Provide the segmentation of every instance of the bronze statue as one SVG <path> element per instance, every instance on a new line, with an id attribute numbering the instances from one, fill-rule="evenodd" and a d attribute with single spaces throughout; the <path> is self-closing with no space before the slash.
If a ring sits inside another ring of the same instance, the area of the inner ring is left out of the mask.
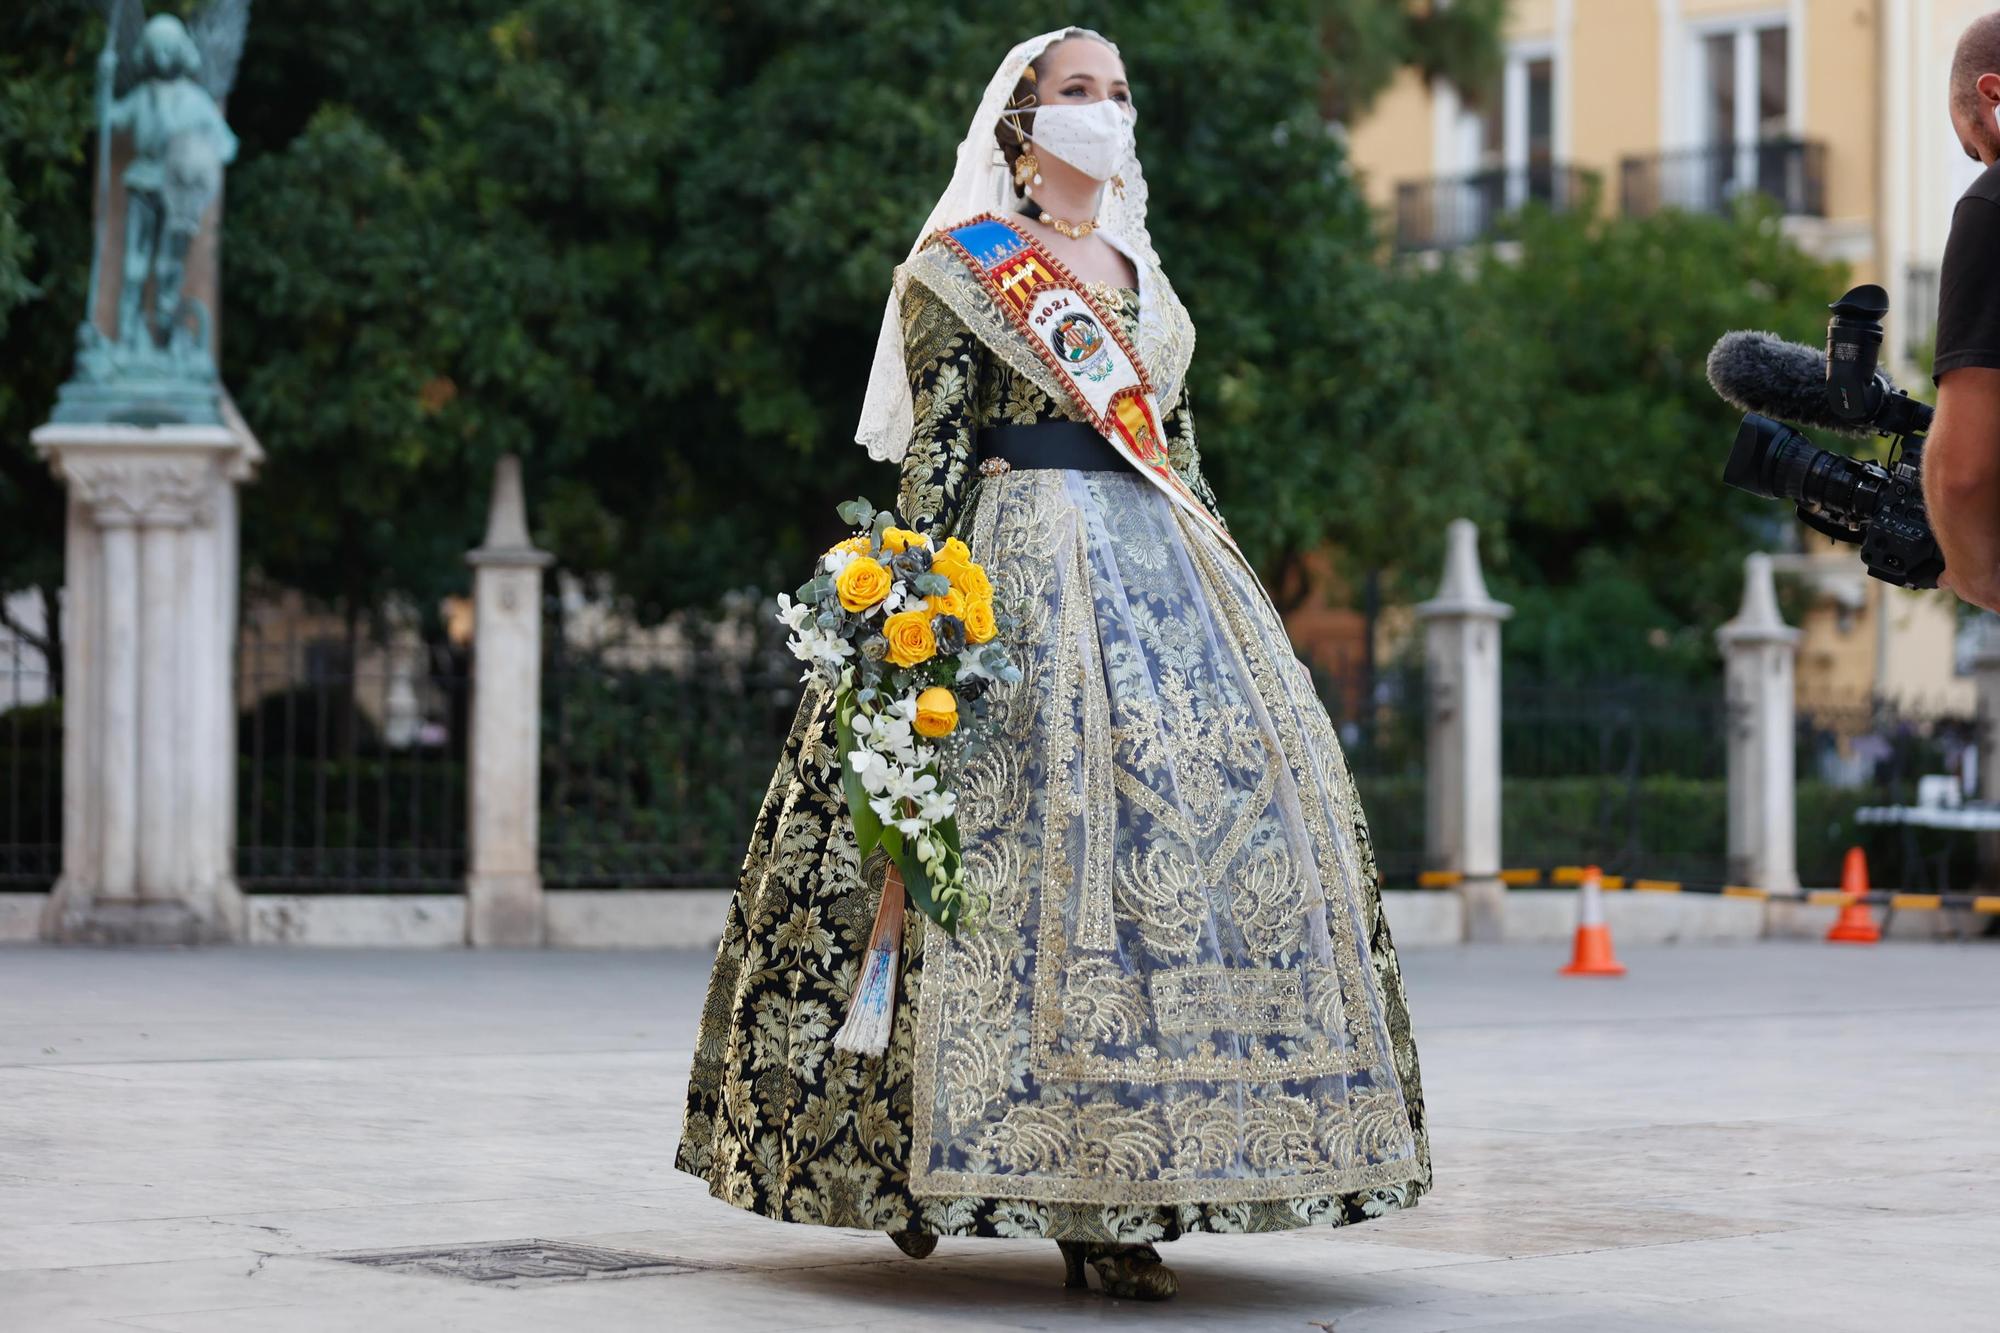
<path id="1" fill-rule="evenodd" d="M 218 391 L 210 305 L 189 289 L 188 257 L 206 224 L 238 145 L 220 107 L 234 81 L 247 25 L 249 0 L 213 0 L 187 24 L 165 13 L 146 19 L 141 0 L 108 0 L 109 32 L 98 66 L 98 221 L 86 315 L 78 329 L 78 365 L 57 409 L 56 420 L 215 421 Z M 125 164 L 113 191 L 114 160 L 122 156 Z"/>

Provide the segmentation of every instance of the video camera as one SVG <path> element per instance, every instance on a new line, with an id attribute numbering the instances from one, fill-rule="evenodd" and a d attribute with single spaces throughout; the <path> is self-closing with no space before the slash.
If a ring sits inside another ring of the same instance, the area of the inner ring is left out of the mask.
<path id="1" fill-rule="evenodd" d="M 1832 304 L 1824 353 L 1762 333 L 1732 332 L 1718 342 L 1707 360 L 1710 384 L 1722 398 L 1746 412 L 1723 473 L 1725 483 L 1764 497 L 1793 500 L 1800 521 L 1831 538 L 1857 544 L 1869 575 L 1900 587 L 1933 588 L 1945 566 L 1927 517 L 1921 487 L 1922 449 L 1934 409 L 1897 388 L 1877 366 L 1889 302 L 1881 286 L 1857 286 Z M 1823 450 L 1777 417 L 1854 436 L 1889 435 L 1893 441 L 1886 465 Z"/>

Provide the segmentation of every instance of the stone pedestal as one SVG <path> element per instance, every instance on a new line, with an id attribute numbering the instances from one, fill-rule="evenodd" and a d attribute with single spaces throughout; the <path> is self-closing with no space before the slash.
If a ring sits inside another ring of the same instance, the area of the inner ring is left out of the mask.
<path id="1" fill-rule="evenodd" d="M 64 829 L 61 873 L 41 925 L 46 939 L 99 943 L 194 943 L 242 938 L 244 910 L 233 872 L 236 745 L 230 668 L 238 614 L 238 485 L 252 476 L 263 450 L 229 406 L 223 424 L 150 426 L 54 422 L 35 431 L 32 442 L 68 487 L 64 615 Z"/>
<path id="2" fill-rule="evenodd" d="M 1725 662 L 1727 700 L 1728 876 L 1732 882 L 1763 888 L 1778 894 L 1796 894 L 1800 888 L 1796 869 L 1794 660 L 1800 631 L 1784 624 L 1777 608 L 1772 563 L 1768 554 L 1751 554 L 1745 560 L 1745 590 L 1738 615 L 1715 631 Z"/>
<path id="3" fill-rule="evenodd" d="M 518 458 L 508 455 L 497 464 L 485 542 L 466 557 L 475 570 L 473 678 L 469 791 L 470 866 L 467 881 L 467 943 L 476 946 L 541 946 L 547 938 L 538 857 L 542 571 L 554 557 L 533 547 L 528 534 Z"/>
<path id="4" fill-rule="evenodd" d="M 1458 891 L 1464 900 L 1465 938 L 1477 942 L 1501 938 L 1504 886 L 1501 881 L 1500 626 L 1513 609 L 1488 595 L 1478 557 L 1476 524 L 1461 518 L 1449 524 L 1445 572 L 1437 596 L 1415 608 L 1425 628 L 1428 698 L 1426 788 L 1426 868 L 1459 872 Z"/>

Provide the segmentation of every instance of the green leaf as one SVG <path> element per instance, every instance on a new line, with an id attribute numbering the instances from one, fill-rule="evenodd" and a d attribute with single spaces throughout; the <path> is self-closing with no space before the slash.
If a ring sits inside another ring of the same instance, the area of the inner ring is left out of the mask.
<path id="1" fill-rule="evenodd" d="M 936 895 L 928 872 L 911 852 L 899 831 L 891 827 L 880 827 L 880 841 L 901 874 L 909 902 L 955 939 L 961 914 L 958 904 L 941 902 Z M 955 829 L 950 835 L 955 846 Z"/>
<path id="2" fill-rule="evenodd" d="M 842 689 L 836 697 L 836 728 L 843 789 L 853 822 L 858 853 L 863 859 L 883 840 L 884 828 L 879 818 L 869 805 L 865 788 L 845 757 L 857 747 L 852 722 L 857 703 L 852 690 Z"/>

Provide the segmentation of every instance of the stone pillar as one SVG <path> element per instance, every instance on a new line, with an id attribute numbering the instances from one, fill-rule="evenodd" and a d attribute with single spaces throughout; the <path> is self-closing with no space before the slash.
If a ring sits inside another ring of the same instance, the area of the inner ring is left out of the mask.
<path id="1" fill-rule="evenodd" d="M 63 632 L 66 650 L 63 868 L 42 920 L 46 939 L 100 943 L 198 943 L 242 938 L 244 901 L 233 877 L 235 742 L 230 664 L 235 635 L 238 534 L 236 487 L 252 476 L 264 453 L 231 407 L 217 425 L 51 423 L 33 433 L 34 444 L 69 489 Z"/>
<path id="2" fill-rule="evenodd" d="M 466 557 L 475 570 L 472 716 L 468 782 L 470 866 L 467 882 L 467 943 L 476 946 L 540 946 L 546 938 L 538 854 L 542 571 L 553 557 L 533 547 L 528 535 L 519 460 L 508 454 L 496 466 L 485 542 Z"/>
<path id="3" fill-rule="evenodd" d="M 1417 606 L 1416 613 L 1425 626 L 1428 693 L 1426 789 L 1426 859 L 1428 868 L 1460 872 L 1458 890 L 1464 900 L 1465 938 L 1478 942 L 1501 938 L 1504 886 L 1501 881 L 1500 626 L 1513 608 L 1488 596 L 1478 556 L 1476 524 L 1460 517 L 1449 524 L 1444 576 L 1436 597 Z"/>
<path id="4" fill-rule="evenodd" d="M 1715 631 L 1724 658 L 1728 709 L 1728 876 L 1732 882 L 1764 888 L 1776 894 L 1796 894 L 1800 888 L 1796 870 L 1794 657 L 1801 632 L 1784 624 L 1778 611 L 1771 558 L 1761 553 L 1746 557 L 1744 595 L 1738 615 Z"/>
<path id="5" fill-rule="evenodd" d="M 1971 659 L 1976 686 L 1979 733 L 1977 743 L 1977 796 L 1983 801 L 2000 802 L 2000 619 L 1987 612 L 1981 616 L 1979 643 Z M 1980 884 L 1988 893 L 2000 886 L 2000 833 L 1977 834 Z"/>

